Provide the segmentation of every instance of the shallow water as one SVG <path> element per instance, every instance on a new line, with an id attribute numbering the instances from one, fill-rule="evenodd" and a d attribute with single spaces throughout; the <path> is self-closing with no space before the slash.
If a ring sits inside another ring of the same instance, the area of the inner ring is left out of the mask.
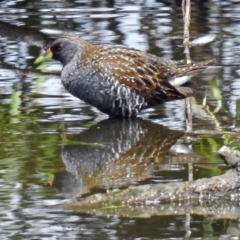
<path id="1" fill-rule="evenodd" d="M 79 197 L 101 192 L 111 189 L 149 183 L 162 183 L 209 177 L 222 174 L 227 168 L 217 154 L 218 149 L 224 144 L 239 148 L 239 138 L 237 134 L 239 126 L 239 69 L 240 61 L 239 18 L 240 2 L 220 1 L 196 1 L 192 6 L 191 35 L 193 39 L 211 33 L 217 34 L 217 40 L 209 44 L 191 48 L 191 56 L 194 61 L 216 58 L 216 65 L 223 67 L 209 69 L 193 78 L 199 84 L 198 93 L 193 100 L 193 129 L 197 134 L 190 138 L 185 134 L 184 101 L 174 101 L 146 111 L 135 121 L 126 121 L 108 120 L 106 116 L 87 104 L 73 97 L 62 88 L 59 73 L 62 65 L 53 61 L 44 66 L 45 71 L 58 73 L 48 76 L 31 72 L 36 67 L 32 62 L 44 51 L 35 46 L 29 46 L 23 42 L 8 41 L 0 36 L 0 62 L 10 64 L 17 68 L 31 70 L 27 75 L 4 66 L 0 67 L 0 215 L 1 239 L 189 239 L 236 239 L 239 234 L 239 226 L 237 217 L 222 218 L 215 215 L 166 214 L 155 216 L 147 213 L 138 217 L 95 216 L 78 213 L 73 210 L 65 210 L 61 205 Z M 55 36 L 64 31 L 72 31 L 78 33 L 87 40 L 110 42 L 128 45 L 169 59 L 180 60 L 185 58 L 182 42 L 183 23 L 180 5 L 172 1 L 148 1 L 86 1 L 3 1 L 0 6 L 0 20 L 16 25 L 22 25 Z M 222 106 L 220 112 L 212 113 L 218 104 L 213 94 L 209 83 L 214 75 L 217 79 L 217 84 L 222 94 Z M 207 96 L 207 106 L 202 106 L 203 100 Z M 225 209 L 233 207 L 230 202 Z M 240 211 L 236 206 L 235 213 Z"/>

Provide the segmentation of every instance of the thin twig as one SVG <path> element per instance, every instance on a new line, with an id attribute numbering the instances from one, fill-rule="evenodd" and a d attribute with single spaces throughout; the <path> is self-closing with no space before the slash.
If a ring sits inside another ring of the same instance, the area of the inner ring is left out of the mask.
<path id="1" fill-rule="evenodd" d="M 186 60 L 187 64 L 191 64 L 190 49 L 189 51 L 190 46 L 189 41 L 190 35 L 189 30 L 190 22 L 191 2 L 191 0 L 183 0 L 182 3 L 182 8 L 184 24 L 184 39 L 183 44 L 185 47 L 184 53 L 185 53 Z M 192 111 L 190 98 L 186 98 L 184 102 L 185 102 L 185 112 L 186 130 L 187 132 L 191 132 L 193 131 L 192 126 Z M 193 181 L 193 167 L 191 163 L 189 163 L 188 166 L 188 177 L 189 181 Z"/>
<path id="2" fill-rule="evenodd" d="M 191 61 L 189 46 L 189 41 L 190 33 L 189 35 L 190 18 L 191 4 L 191 0 L 183 0 L 182 3 L 182 8 L 184 24 L 184 39 L 183 43 L 185 47 L 185 51 L 184 51 L 186 58 L 187 65 L 191 63 Z M 185 101 L 185 113 L 186 127 L 186 131 L 188 132 L 192 132 L 192 114 L 191 103 L 189 98 L 188 97 Z"/>
<path id="3" fill-rule="evenodd" d="M 184 24 L 184 39 L 183 43 L 185 47 L 185 49 L 186 59 L 188 64 L 191 63 L 191 62 L 189 47 L 190 46 L 189 41 L 190 35 L 189 30 L 190 22 L 191 16 L 190 18 L 191 6 L 191 0 L 183 0 L 182 3 L 182 8 Z"/>

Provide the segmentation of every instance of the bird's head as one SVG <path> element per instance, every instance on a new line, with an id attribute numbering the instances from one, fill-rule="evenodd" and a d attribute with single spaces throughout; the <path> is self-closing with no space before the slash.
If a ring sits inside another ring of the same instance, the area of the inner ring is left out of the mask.
<path id="1" fill-rule="evenodd" d="M 77 53 L 81 59 L 81 53 L 82 53 L 84 49 L 84 45 L 88 43 L 78 36 L 74 34 L 67 34 L 61 36 L 54 41 L 53 42 L 50 47 L 46 47 L 46 52 L 41 56 L 36 59 L 34 63 L 37 64 L 43 62 L 50 59 L 54 59 L 60 61 L 63 65 L 64 66 L 70 62 Z"/>

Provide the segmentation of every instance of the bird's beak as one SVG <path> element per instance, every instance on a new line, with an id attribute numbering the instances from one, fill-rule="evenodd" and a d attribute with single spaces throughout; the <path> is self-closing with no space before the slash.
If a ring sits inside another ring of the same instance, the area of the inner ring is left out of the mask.
<path id="1" fill-rule="evenodd" d="M 46 61 L 52 59 L 52 53 L 50 48 L 48 48 L 45 53 L 37 58 L 34 62 L 34 64 L 38 64 Z"/>

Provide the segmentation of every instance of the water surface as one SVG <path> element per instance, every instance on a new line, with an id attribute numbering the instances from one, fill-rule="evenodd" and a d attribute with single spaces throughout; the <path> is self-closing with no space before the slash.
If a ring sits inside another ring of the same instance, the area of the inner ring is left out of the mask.
<path id="1" fill-rule="evenodd" d="M 237 134 L 239 126 L 239 67 L 240 63 L 239 16 L 240 4 L 235 1 L 217 1 L 193 1 L 190 33 L 193 39 L 208 34 L 218 34 L 216 42 L 191 48 L 191 57 L 195 61 L 217 58 L 216 64 L 223 67 L 209 69 L 193 78 L 198 84 L 198 93 L 193 100 L 193 129 L 196 134 L 190 138 L 185 132 L 184 101 L 174 101 L 146 111 L 135 121 L 114 121 L 87 104 L 73 97 L 63 89 L 60 80 L 61 64 L 51 61 L 44 66 L 44 70 L 56 75 L 23 74 L 3 66 L 0 70 L 0 197 L 0 216 L 1 239 L 189 239 L 228 239 L 239 235 L 239 225 L 236 217 L 221 218 L 214 215 L 194 215 L 178 213 L 155 216 L 146 212 L 145 216 L 128 218 L 109 216 L 97 216 L 83 214 L 62 208 L 62 204 L 75 200 L 79 197 L 133 185 L 164 183 L 212 176 L 224 173 L 227 168 L 217 154 L 218 149 L 224 144 L 239 148 L 239 139 Z M 24 26 L 54 36 L 66 31 L 76 32 L 87 40 L 108 42 L 126 45 L 143 50 L 164 58 L 180 60 L 185 58 L 182 42 L 183 26 L 181 6 L 173 1 L 35 1 L 1 1 L 0 10 L 0 20 L 19 26 Z M 5 38 L 0 38 L 0 62 L 21 69 L 35 70 L 34 59 L 44 51 L 37 46 L 29 46 L 23 42 L 9 41 Z M 209 83 L 214 75 L 217 80 L 217 85 L 222 94 L 222 106 L 219 112 L 213 113 L 217 105 L 217 101 L 213 94 Z M 239 213 L 238 207 L 230 203 L 225 208 Z M 201 105 L 206 97 L 206 106 Z"/>

